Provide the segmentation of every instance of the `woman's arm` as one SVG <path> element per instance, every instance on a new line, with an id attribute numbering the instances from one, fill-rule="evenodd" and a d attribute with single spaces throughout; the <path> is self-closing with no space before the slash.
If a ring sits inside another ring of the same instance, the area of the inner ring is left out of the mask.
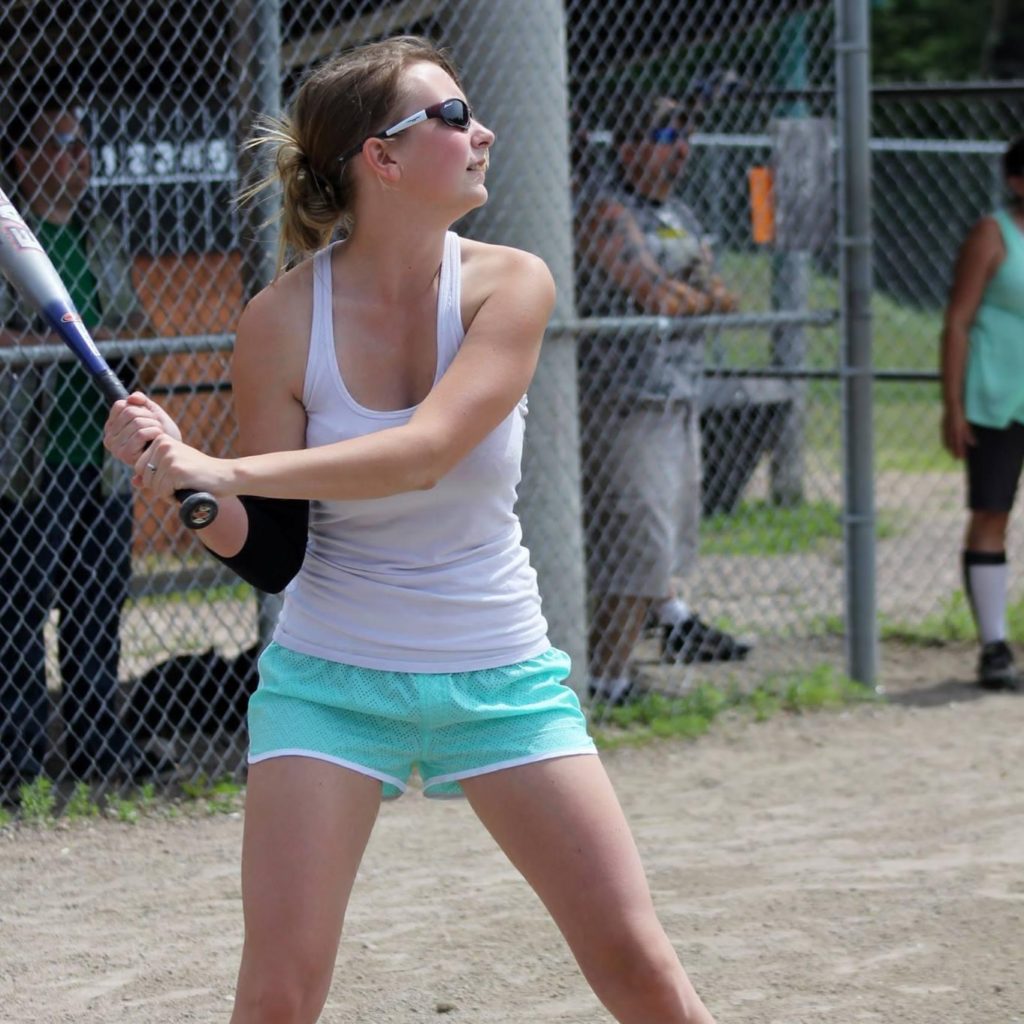
<path id="1" fill-rule="evenodd" d="M 306 416 L 301 400 L 311 313 L 303 299 L 308 284 L 301 273 L 280 283 L 280 295 L 273 291 L 277 283 L 259 294 L 248 304 L 239 321 L 231 367 L 232 389 L 238 428 L 238 450 L 242 456 L 302 448 L 305 444 Z M 200 539 L 214 555 L 259 589 L 272 593 L 280 592 L 302 567 L 308 531 L 308 501 L 275 500 L 249 495 L 225 497 L 217 520 L 198 534 Z"/>
<path id="2" fill-rule="evenodd" d="M 304 414 L 295 394 L 272 383 L 274 376 L 294 374 L 295 367 L 275 361 L 275 333 L 288 328 L 277 310 L 262 316 L 252 303 L 239 327 L 239 347 L 253 354 L 236 367 L 237 402 L 240 425 L 250 454 L 236 459 L 212 459 L 162 434 L 135 466 L 139 476 L 150 458 L 161 467 L 146 484 L 165 498 L 181 488 L 211 491 L 218 496 L 245 494 L 271 497 L 328 500 L 370 499 L 433 486 L 507 417 L 525 393 L 536 366 L 545 327 L 553 307 L 555 291 L 551 275 L 543 261 L 527 253 L 503 247 L 477 245 L 473 251 L 482 299 L 474 312 L 458 355 L 407 424 L 321 447 L 303 448 Z M 227 526 L 216 537 L 218 545 L 228 541 Z"/>
<path id="3" fill-rule="evenodd" d="M 960 249 L 945 313 L 940 355 L 943 407 L 942 442 L 954 457 L 962 459 L 973 440 L 964 412 L 963 400 L 965 373 L 969 343 L 969 333 L 986 287 L 1006 254 L 998 224 L 989 216 L 980 220 L 969 233 Z"/>
<path id="4" fill-rule="evenodd" d="M 250 302 L 240 318 L 232 362 L 232 390 L 239 427 L 238 446 L 243 455 L 304 446 L 305 437 L 305 414 L 299 399 L 306 354 L 302 330 L 307 338 L 310 314 L 301 304 L 301 284 L 279 282 L 264 290 Z M 154 484 L 166 472 L 159 452 L 176 448 L 183 453 L 200 454 L 182 443 L 178 426 L 158 404 L 138 392 L 113 406 L 105 430 L 105 445 L 117 458 L 135 467 L 134 483 L 162 493 Z M 221 491 L 217 519 L 197 536 L 218 557 L 230 558 L 240 553 L 249 536 L 249 515 L 241 500 Z M 149 464 L 161 464 L 157 474 L 148 469 Z M 295 519 L 294 512 L 285 512 L 285 520 Z"/>
<path id="5" fill-rule="evenodd" d="M 587 261 L 600 267 L 607 276 L 641 308 L 652 315 L 683 316 L 703 315 L 716 311 L 726 311 L 731 297 L 723 290 L 705 292 L 672 277 L 663 270 L 648 249 L 643 233 L 628 210 L 618 202 L 603 201 L 597 203 L 582 219 L 579 232 L 581 253 Z"/>

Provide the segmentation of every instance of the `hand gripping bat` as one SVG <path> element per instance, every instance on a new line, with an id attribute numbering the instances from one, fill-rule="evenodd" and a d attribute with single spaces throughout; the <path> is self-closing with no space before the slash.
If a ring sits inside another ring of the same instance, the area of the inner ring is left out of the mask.
<path id="1" fill-rule="evenodd" d="M 98 350 L 51 261 L 6 194 L 0 189 L 0 270 L 31 307 L 36 310 L 78 358 L 110 405 L 127 396 L 127 391 Z M 198 531 L 213 522 L 218 512 L 217 501 L 211 494 L 179 489 L 174 495 L 180 503 L 179 515 L 184 525 Z"/>

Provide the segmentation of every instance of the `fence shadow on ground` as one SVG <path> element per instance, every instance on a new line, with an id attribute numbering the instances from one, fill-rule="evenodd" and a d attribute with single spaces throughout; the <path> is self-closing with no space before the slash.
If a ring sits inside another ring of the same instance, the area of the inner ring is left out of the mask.
<path id="1" fill-rule="evenodd" d="M 891 704 L 913 707 L 928 708 L 946 706 L 953 704 L 971 702 L 991 696 L 999 692 L 982 688 L 972 679 L 951 678 L 929 686 L 886 695 L 887 701 Z"/>

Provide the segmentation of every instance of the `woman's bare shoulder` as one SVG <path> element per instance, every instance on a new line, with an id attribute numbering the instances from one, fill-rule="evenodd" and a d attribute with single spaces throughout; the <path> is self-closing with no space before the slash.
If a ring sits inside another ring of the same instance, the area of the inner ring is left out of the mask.
<path id="1" fill-rule="evenodd" d="M 994 215 L 987 215 L 978 219 L 972 226 L 966 235 L 961 246 L 958 261 L 961 269 L 967 264 L 973 263 L 989 268 L 1001 262 L 1005 255 L 1005 244 L 1000 226 Z"/>
<path id="2" fill-rule="evenodd" d="M 473 269 L 479 272 L 530 271 L 538 272 L 542 268 L 546 268 L 546 264 L 542 258 L 528 251 L 504 245 L 482 242 L 472 239 L 460 238 L 463 270 Z"/>
<path id="3" fill-rule="evenodd" d="M 256 294 L 245 306 L 238 323 L 233 361 L 235 375 L 275 376 L 294 391 L 302 377 L 308 352 L 308 343 L 312 321 L 312 260 L 308 259 L 282 274 Z"/>
<path id="4" fill-rule="evenodd" d="M 261 317 L 287 315 L 294 312 L 294 304 L 304 302 L 311 306 L 312 288 L 313 258 L 308 258 L 277 276 L 247 302 L 243 317 L 251 310 L 257 316 Z"/>
<path id="5" fill-rule="evenodd" d="M 308 259 L 276 277 L 246 303 L 238 323 L 238 340 L 247 345 L 251 338 L 257 346 L 262 339 L 272 337 L 281 340 L 297 333 L 300 337 L 307 333 L 312 319 L 312 283 L 313 261 Z"/>
<path id="6" fill-rule="evenodd" d="M 509 246 L 481 242 L 462 238 L 461 249 L 463 280 L 463 294 L 476 295 L 480 302 L 497 289 L 505 285 L 522 288 L 537 288 L 544 292 L 553 287 L 552 275 L 545 261 L 534 253 Z"/>
<path id="7" fill-rule="evenodd" d="M 995 214 L 988 214 L 981 217 L 972 225 L 964 241 L 968 244 L 984 246 L 1002 246 L 1002 232 Z"/>
<path id="8" fill-rule="evenodd" d="M 517 248 L 461 238 L 462 272 L 462 310 L 463 322 L 467 327 L 475 321 L 476 315 L 488 300 L 512 295 L 525 308 L 536 307 L 544 317 L 549 315 L 555 299 L 555 284 L 547 264 L 537 255 Z"/>

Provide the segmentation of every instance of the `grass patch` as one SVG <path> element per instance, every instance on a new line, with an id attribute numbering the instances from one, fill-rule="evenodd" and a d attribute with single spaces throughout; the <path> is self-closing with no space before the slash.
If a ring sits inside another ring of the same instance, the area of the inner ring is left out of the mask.
<path id="1" fill-rule="evenodd" d="M 780 711 L 795 713 L 837 708 L 855 703 L 880 699 L 871 689 L 848 678 L 830 665 L 822 664 L 804 674 L 770 676 L 751 691 L 744 691 L 735 685 L 724 689 L 708 684 L 700 684 L 677 698 L 652 693 L 617 709 L 598 704 L 592 709 L 592 733 L 598 747 L 605 750 L 664 738 L 693 739 L 707 732 L 717 717 L 730 709 L 748 713 L 755 722 L 763 722 Z"/>
<path id="2" fill-rule="evenodd" d="M 911 473 L 960 471 L 960 465 L 945 452 L 939 439 L 940 393 L 938 381 L 875 381 L 873 428 L 877 469 Z M 936 371 L 943 312 L 941 308 L 925 309 L 901 303 L 877 288 L 872 297 L 873 364 L 877 370 Z M 839 466 L 842 430 L 841 387 L 839 381 L 809 381 L 806 386 L 808 420 L 806 430 L 808 448 Z M 741 294 L 741 312 L 752 313 L 771 311 L 772 261 L 771 253 L 724 252 L 721 259 L 723 277 Z M 709 350 L 709 364 L 722 368 L 770 367 L 773 331 L 766 327 L 725 330 L 713 335 Z M 841 362 L 842 342 L 839 323 L 822 328 L 806 328 L 804 366 L 817 370 L 837 370 Z M 809 310 L 837 310 L 840 298 L 838 279 L 810 270 L 807 303 Z"/>
<path id="3" fill-rule="evenodd" d="M 236 812 L 241 809 L 243 786 L 229 777 L 211 781 L 204 774 L 200 774 L 196 779 L 182 783 L 182 790 L 186 799 L 205 809 L 210 814 L 224 814 Z"/>
<path id="4" fill-rule="evenodd" d="M 874 362 L 877 369 L 933 370 L 937 368 L 943 310 L 925 309 L 900 302 L 876 288 L 871 298 Z M 721 270 L 726 282 L 739 293 L 743 313 L 767 312 L 771 310 L 772 276 L 772 254 L 726 251 L 721 254 Z M 725 331 L 716 341 L 716 351 L 720 353 L 725 366 L 766 366 L 770 353 L 770 328 Z M 826 328 L 806 328 L 807 366 L 817 369 L 830 369 L 838 366 L 841 347 L 838 323 Z M 807 305 L 810 310 L 838 311 L 840 304 L 839 279 L 816 271 L 812 268 L 809 275 Z M 900 387 L 924 390 L 924 385 L 903 383 Z"/>
<path id="5" fill-rule="evenodd" d="M 206 588 L 199 588 L 176 590 L 166 594 L 152 594 L 133 598 L 131 604 L 138 608 L 157 607 L 170 604 L 201 605 L 212 602 L 227 601 L 245 601 L 255 596 L 255 591 L 249 583 L 239 582 Z"/>
<path id="6" fill-rule="evenodd" d="M 87 783 L 79 781 L 75 786 L 63 810 L 63 817 L 70 821 L 82 821 L 99 817 L 100 809 L 97 803 L 92 799 L 90 787 Z"/>
<path id="7" fill-rule="evenodd" d="M 873 420 L 875 464 L 877 470 L 913 473 L 936 472 L 963 474 L 963 463 L 953 458 L 942 445 L 940 433 L 942 406 L 938 383 L 876 382 Z"/>
<path id="8" fill-rule="evenodd" d="M 42 827 L 53 825 L 56 800 L 52 781 L 41 776 L 32 781 L 21 785 L 19 789 L 20 814 L 22 822 Z"/>
<path id="9" fill-rule="evenodd" d="M 0 828 L 8 825 L 53 826 L 59 820 L 68 824 L 92 821 L 101 818 L 133 826 L 145 818 L 175 819 L 183 814 L 228 814 L 240 811 L 243 803 L 244 785 L 228 777 L 210 781 L 205 775 L 181 784 L 182 795 L 178 798 L 158 794 L 155 783 L 148 782 L 126 793 L 110 792 L 97 802 L 88 783 L 77 782 L 60 809 L 56 788 L 50 779 L 40 777 L 20 787 L 18 793 L 19 806 L 13 813 L 3 810 L 0 814 Z"/>
<path id="10" fill-rule="evenodd" d="M 893 445 L 884 445 L 876 443 L 875 456 L 875 469 L 879 472 L 885 471 L 910 474 L 937 473 L 935 472 L 963 474 L 963 463 L 956 460 L 938 443 L 937 428 L 934 443 L 930 443 L 925 434 L 918 446 L 912 448 Z"/>
<path id="11" fill-rule="evenodd" d="M 136 790 L 126 796 L 112 795 L 107 798 L 105 810 L 107 816 L 126 824 L 136 824 L 141 817 L 153 815 L 161 810 L 161 803 L 156 794 L 155 784 L 147 781 Z"/>
<path id="12" fill-rule="evenodd" d="M 828 502 L 808 502 L 789 507 L 776 505 L 763 500 L 740 503 L 732 513 L 717 513 L 701 521 L 701 554 L 756 556 L 802 553 L 816 550 L 825 542 L 842 540 L 843 532 L 840 508 Z M 882 512 L 876 521 L 876 536 L 881 539 L 894 536 L 899 532 L 894 515 Z"/>
<path id="13" fill-rule="evenodd" d="M 106 812 L 108 816 L 124 824 L 136 824 L 140 816 L 140 811 L 136 800 L 130 797 L 123 797 L 115 795 L 108 798 L 106 802 Z"/>
<path id="14" fill-rule="evenodd" d="M 943 601 L 938 611 L 916 622 L 897 620 L 889 616 L 879 615 L 879 636 L 881 640 L 921 646 L 940 646 L 953 643 L 977 643 L 977 633 L 975 624 L 963 590 L 957 590 Z M 1006 614 L 1008 641 L 1024 645 L 1024 598 L 1008 604 Z M 845 632 L 845 621 L 842 615 L 819 615 L 812 621 L 811 636 L 843 636 Z"/>
<path id="15" fill-rule="evenodd" d="M 941 404 L 936 385 L 880 381 L 875 384 L 873 411 L 874 462 L 877 470 L 911 473 L 945 472 L 963 474 L 963 463 L 952 458 L 942 445 L 940 435 Z M 807 387 L 805 438 L 809 472 L 824 470 L 837 473 L 842 471 L 842 440 L 843 424 L 841 396 L 837 385 L 812 380 Z"/>
<path id="16" fill-rule="evenodd" d="M 917 622 L 904 622 L 883 617 L 880 621 L 880 635 L 882 639 L 926 646 L 938 646 L 949 643 L 977 642 L 977 630 L 964 592 L 958 589 L 944 601 L 939 611 Z M 1024 642 L 1024 599 L 1019 599 L 1008 604 L 1006 615 L 1007 632 L 1009 641 L 1020 644 Z"/>
<path id="17" fill-rule="evenodd" d="M 778 506 L 762 500 L 740 503 L 732 513 L 717 513 L 702 520 L 700 549 L 702 554 L 739 555 L 781 555 L 814 550 L 822 541 L 841 539 L 842 531 L 838 507 L 826 502 L 810 502 L 791 507 Z"/>
<path id="18" fill-rule="evenodd" d="M 812 617 L 808 624 L 808 634 L 813 637 L 828 636 L 841 637 L 845 635 L 846 627 L 845 617 L 841 614 L 821 614 Z"/>

